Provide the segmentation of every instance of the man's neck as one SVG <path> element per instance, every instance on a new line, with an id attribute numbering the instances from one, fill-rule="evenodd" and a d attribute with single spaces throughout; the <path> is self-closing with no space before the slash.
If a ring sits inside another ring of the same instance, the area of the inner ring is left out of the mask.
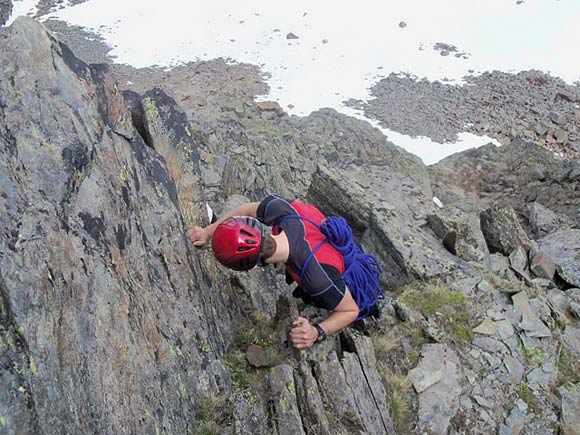
<path id="1" fill-rule="evenodd" d="M 289 244 L 288 239 L 283 231 L 276 235 L 272 235 L 272 236 L 276 242 L 276 251 L 266 262 L 271 264 L 278 263 L 285 263 L 288 261 L 289 251 Z"/>

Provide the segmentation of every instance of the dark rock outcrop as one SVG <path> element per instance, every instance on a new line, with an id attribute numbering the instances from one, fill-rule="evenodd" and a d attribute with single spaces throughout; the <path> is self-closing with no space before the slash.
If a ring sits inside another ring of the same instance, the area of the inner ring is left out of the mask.
<path id="1" fill-rule="evenodd" d="M 9 19 L 12 12 L 12 6 L 13 8 L 12 1 L 10 0 L 0 0 L 0 26 L 5 24 L 8 20 Z"/>

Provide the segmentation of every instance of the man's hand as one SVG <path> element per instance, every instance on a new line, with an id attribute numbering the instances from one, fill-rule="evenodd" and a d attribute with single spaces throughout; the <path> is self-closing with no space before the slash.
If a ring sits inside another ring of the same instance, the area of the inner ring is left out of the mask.
<path id="1" fill-rule="evenodd" d="M 200 227 L 196 226 L 192 226 L 187 232 L 188 237 L 193 246 L 200 247 L 206 244 L 210 237 L 209 231 L 205 228 Z"/>
<path id="2" fill-rule="evenodd" d="M 318 338 L 318 332 L 315 327 L 311 325 L 307 319 L 299 317 L 293 321 L 292 328 L 290 332 L 290 337 L 294 346 L 298 349 L 302 349 L 307 348 L 311 346 L 315 343 Z"/>

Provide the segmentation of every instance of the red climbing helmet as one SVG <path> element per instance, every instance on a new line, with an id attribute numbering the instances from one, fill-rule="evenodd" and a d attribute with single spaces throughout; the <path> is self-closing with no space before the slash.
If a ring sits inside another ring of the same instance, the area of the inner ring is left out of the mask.
<path id="1" fill-rule="evenodd" d="M 237 271 L 246 271 L 252 269 L 262 258 L 262 250 L 264 234 L 264 228 L 257 219 L 247 216 L 237 216 L 229 218 L 220 224 L 215 231 L 212 240 L 212 248 L 215 256 L 222 265 Z"/>

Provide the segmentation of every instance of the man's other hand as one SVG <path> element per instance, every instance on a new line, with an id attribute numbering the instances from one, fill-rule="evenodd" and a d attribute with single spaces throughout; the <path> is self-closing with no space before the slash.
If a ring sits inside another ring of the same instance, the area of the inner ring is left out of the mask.
<path id="1" fill-rule="evenodd" d="M 193 246 L 200 247 L 206 244 L 209 239 L 209 234 L 208 229 L 196 226 L 192 226 L 187 232 L 187 235 L 189 239 Z"/>
<path id="2" fill-rule="evenodd" d="M 292 328 L 290 332 L 290 337 L 294 346 L 298 349 L 303 349 L 307 348 L 311 346 L 315 343 L 318 338 L 318 332 L 314 326 L 312 326 L 308 320 L 302 317 L 298 317 L 293 321 Z"/>

